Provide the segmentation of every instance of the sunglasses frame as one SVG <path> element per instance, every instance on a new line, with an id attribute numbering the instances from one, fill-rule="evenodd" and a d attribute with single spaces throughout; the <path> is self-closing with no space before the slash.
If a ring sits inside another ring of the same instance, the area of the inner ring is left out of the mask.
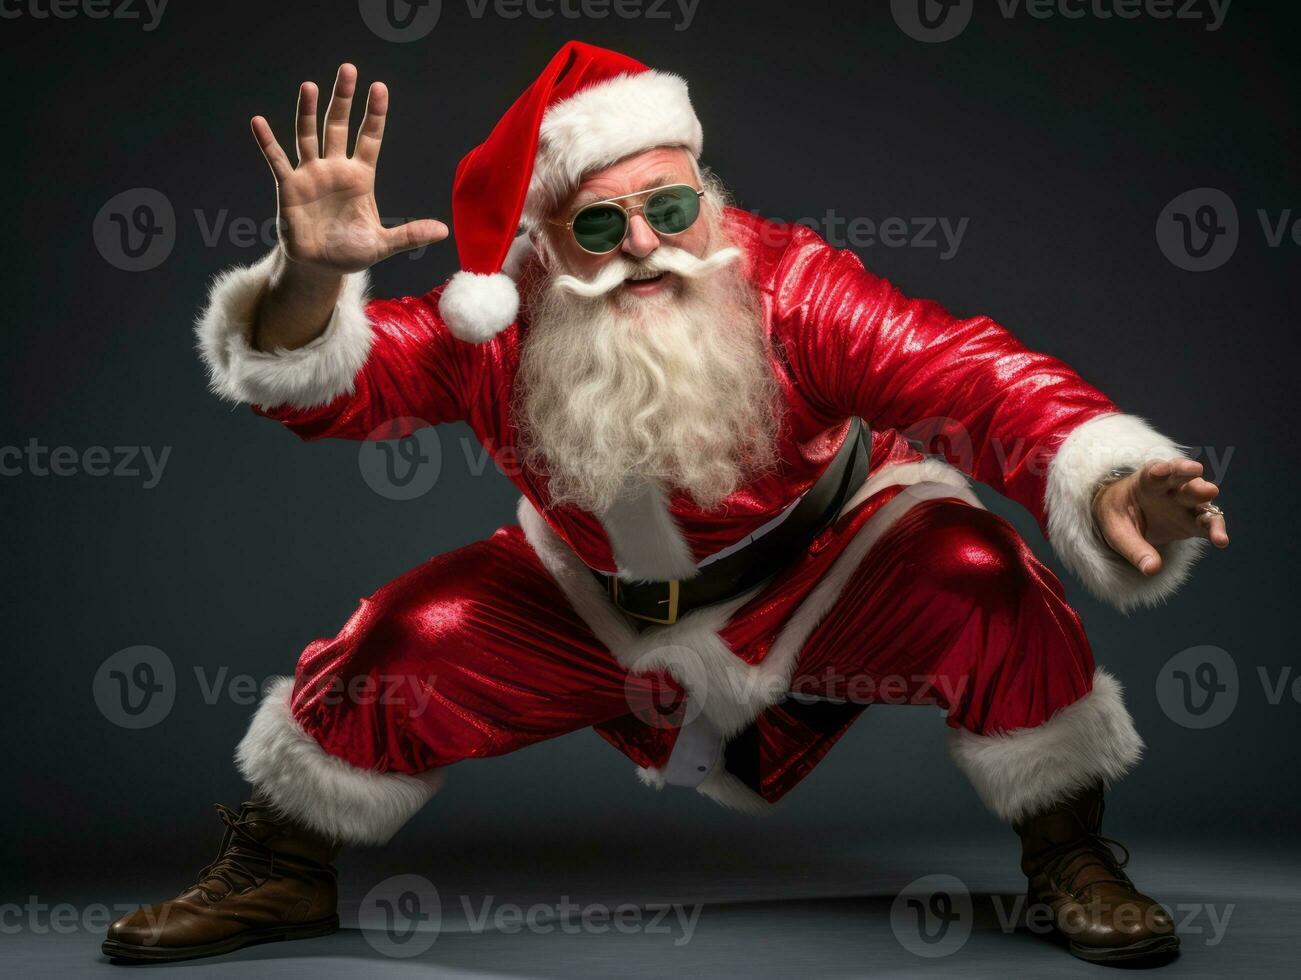
<path id="1" fill-rule="evenodd" d="M 706 192 L 703 188 L 696 188 L 686 183 L 677 182 L 607 199 L 590 202 L 577 209 L 568 221 L 548 220 L 548 224 L 565 228 L 581 250 L 592 255 L 608 255 L 618 250 L 626 239 L 631 227 L 633 213 L 640 210 L 644 213 L 646 202 L 625 207 L 618 202 L 637 197 L 649 197 L 656 193 L 674 188 L 686 188 L 696 194 L 698 201 L 703 199 Z M 573 226 L 580 216 L 591 208 L 611 206 L 623 213 L 625 221 L 623 236 L 613 247 L 605 251 L 594 251 L 584 246 L 573 232 Z M 669 232 L 661 231 L 647 220 L 655 234 L 669 237 L 675 237 L 684 233 L 699 219 L 699 209 L 696 216 L 688 226 L 679 232 Z"/>

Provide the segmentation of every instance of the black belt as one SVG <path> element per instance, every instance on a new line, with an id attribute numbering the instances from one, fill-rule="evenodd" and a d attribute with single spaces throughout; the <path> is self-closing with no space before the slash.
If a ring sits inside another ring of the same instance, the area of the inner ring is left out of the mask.
<path id="1" fill-rule="evenodd" d="M 654 623 L 672 624 L 688 610 L 732 598 L 770 578 L 804 552 L 813 541 L 833 521 L 852 491 L 860 485 L 868 471 L 868 454 L 861 421 L 855 417 L 848 434 L 835 458 L 779 525 L 751 543 L 701 568 L 696 577 L 662 581 L 621 581 L 618 576 L 592 570 L 614 604 L 631 617 Z"/>

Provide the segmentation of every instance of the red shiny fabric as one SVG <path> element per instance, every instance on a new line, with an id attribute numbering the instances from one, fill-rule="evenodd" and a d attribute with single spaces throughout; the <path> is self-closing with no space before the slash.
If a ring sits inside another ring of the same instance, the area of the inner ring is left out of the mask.
<path id="1" fill-rule="evenodd" d="M 732 210 L 727 219 L 760 296 L 784 407 L 779 469 L 741 487 L 716 509 L 705 512 L 677 493 L 670 498 L 670 511 L 698 561 L 733 543 L 779 514 L 811 485 L 842 443 L 850 417 L 862 416 L 872 428 L 871 470 L 922 459 L 899 430 L 1029 509 L 1043 526 L 1047 462 L 1072 428 L 1116 407 L 1059 360 L 1029 351 L 988 317 L 957 319 L 929 301 L 912 300 L 803 226 L 783 226 Z M 570 606 L 516 526 L 431 561 L 367 598 L 337 637 L 309 645 L 298 666 L 294 715 L 328 752 L 362 768 L 411 773 L 500 752 L 590 726 L 642 766 L 664 766 L 676 740 L 681 691 L 664 676 L 630 677 Z M 1088 643 L 1058 584 L 1000 519 L 955 500 L 921 503 L 876 543 L 803 647 L 795 681 L 830 686 L 842 703 L 789 700 L 769 708 L 728 746 L 727 767 L 769 800 L 778 799 L 811 770 L 864 706 L 883 699 L 872 683 L 889 682 L 891 700 L 938 704 L 950 711 L 949 723 L 984 734 L 1037 724 L 1090 689 L 1092 670 Z M 391 438 L 428 424 L 463 419 L 559 537 L 591 568 L 614 571 L 611 546 L 597 517 L 570 506 L 551 506 L 545 478 L 518 466 L 512 404 L 523 322 L 478 346 L 453 339 L 437 315 L 438 289 L 424 296 L 369 303 L 375 345 L 351 392 L 320 408 L 265 410 L 304 438 Z M 756 665 L 847 544 L 899 489 L 888 488 L 851 509 L 732 618 L 719 634 L 738 659 Z"/>
<path id="2" fill-rule="evenodd" d="M 663 674 L 629 675 L 572 609 L 516 526 L 415 568 L 364 601 L 336 638 L 311 643 L 299 661 L 293 705 L 295 718 L 329 753 L 363 769 L 415 773 L 470 758 L 496 755 L 590 726 L 641 766 L 663 767 L 670 755 L 681 719 L 681 688 Z M 1059 585 L 1003 519 L 953 498 L 916 504 L 874 545 L 803 647 L 790 689 L 797 696 L 765 710 L 728 748 L 728 767 L 770 802 L 780 798 L 811 771 L 867 704 L 936 704 L 948 711 L 948 723 L 983 735 L 1033 726 L 1090 691 L 1093 668 L 1088 642 Z M 817 579 L 826 548 L 805 558 L 790 579 L 767 590 L 783 601 L 758 601 L 736 615 L 723 635 L 739 658 L 754 662 L 791 611 L 785 597 L 808 594 L 793 582 Z M 827 535 L 855 534 L 899 488 L 890 488 L 844 517 Z M 802 704 L 806 695 L 833 701 Z"/>
<path id="3" fill-rule="evenodd" d="M 447 765 L 460 759 L 498 755 L 550 737 L 630 714 L 631 706 L 661 702 L 662 679 L 629 676 L 571 608 L 516 526 L 501 529 L 489 538 L 432 559 L 367 597 L 335 638 L 309 644 L 298 663 L 293 701 L 293 714 L 329 753 L 362 768 L 412 773 Z"/>
<path id="4" fill-rule="evenodd" d="M 735 542 L 778 515 L 810 486 L 839 448 L 851 416 L 862 417 L 877 434 L 896 428 L 1030 510 L 1042 524 L 1047 463 L 1066 433 L 1096 415 L 1117 410 L 1109 399 L 1056 358 L 1030 351 L 989 317 L 956 318 L 934 302 L 906 298 L 888 282 L 867 272 L 851 251 L 835 249 L 803 225 L 782 225 L 736 210 L 727 211 L 728 233 L 744 251 L 747 273 L 758 291 L 772 348 L 772 366 L 782 394 L 785 421 L 779 438 L 780 468 L 740 487 L 717 508 L 705 512 L 680 493 L 670 496 L 670 510 L 698 561 Z M 510 412 L 524 322 L 514 325 L 482 345 L 454 339 L 436 313 L 441 287 L 422 297 L 372 301 L 366 309 L 374 328 L 374 345 L 351 393 L 312 410 L 277 408 L 263 411 L 305 438 L 394 438 L 427 424 L 465 420 L 497 463 L 587 565 L 607 572 L 616 570 L 610 544 L 597 518 L 573 506 L 551 506 L 545 477 L 518 465 L 518 433 Z"/>

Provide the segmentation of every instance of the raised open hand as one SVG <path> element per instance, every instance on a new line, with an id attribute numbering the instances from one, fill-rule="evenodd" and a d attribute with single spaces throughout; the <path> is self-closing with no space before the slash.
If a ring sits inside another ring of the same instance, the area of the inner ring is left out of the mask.
<path id="1" fill-rule="evenodd" d="M 348 155 L 349 119 L 357 81 L 356 67 L 345 63 L 339 67 L 323 130 L 323 139 L 318 143 L 317 124 L 318 88 L 312 81 L 300 86 L 296 124 L 297 168 L 292 165 L 263 116 L 251 119 L 252 132 L 276 180 L 281 242 L 287 258 L 309 270 L 339 274 L 361 271 L 399 252 L 438 242 L 449 235 L 444 222 L 425 218 L 391 228 L 383 227 L 374 194 L 375 176 L 388 107 L 388 89 L 382 82 L 373 83 L 369 89 L 365 113 L 352 156 Z"/>
<path id="2" fill-rule="evenodd" d="M 1224 515 L 1212 503 L 1219 494 L 1219 487 L 1202 478 L 1203 466 L 1196 461 L 1184 459 L 1163 459 L 1148 462 L 1139 470 L 1103 488 L 1095 497 L 1093 509 L 1098 528 L 1110 546 L 1146 575 L 1154 575 L 1161 569 L 1162 561 L 1157 546 L 1192 537 L 1205 537 L 1220 549 L 1229 545 Z"/>

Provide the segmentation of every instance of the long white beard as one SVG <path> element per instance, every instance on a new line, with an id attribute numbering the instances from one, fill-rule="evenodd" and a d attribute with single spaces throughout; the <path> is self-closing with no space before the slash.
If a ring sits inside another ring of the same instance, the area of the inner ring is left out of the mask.
<path id="1" fill-rule="evenodd" d="M 551 498 L 557 503 L 572 503 L 597 514 L 607 510 L 623 495 L 636 493 L 648 484 L 684 491 L 705 510 L 716 506 L 749 475 L 772 465 L 778 420 L 776 389 L 756 295 L 736 264 L 737 249 L 718 249 L 703 260 L 681 250 L 663 245 L 642 262 L 614 258 L 591 283 L 561 275 L 532 289 L 520 367 L 521 395 L 517 404 L 525 462 L 548 475 Z M 676 272 L 674 287 L 652 297 L 608 295 L 634 271 Z"/>

